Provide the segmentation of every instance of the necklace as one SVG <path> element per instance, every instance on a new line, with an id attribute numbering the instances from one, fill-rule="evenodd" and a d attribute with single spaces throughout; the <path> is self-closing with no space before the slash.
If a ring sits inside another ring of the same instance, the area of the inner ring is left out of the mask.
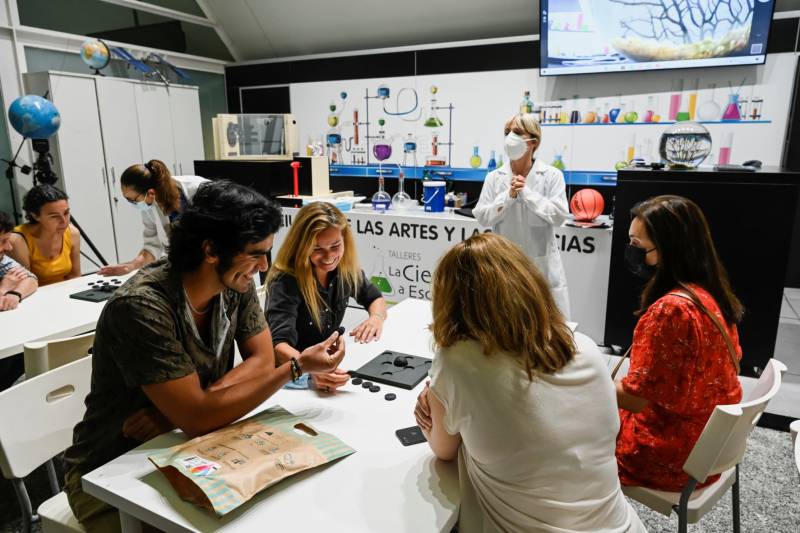
<path id="1" fill-rule="evenodd" d="M 205 309 L 201 311 L 197 310 L 192 304 L 190 299 L 184 288 L 184 293 L 187 305 L 194 314 L 199 315 L 204 315 L 209 311 L 211 307 L 213 302 L 209 303 Z"/>

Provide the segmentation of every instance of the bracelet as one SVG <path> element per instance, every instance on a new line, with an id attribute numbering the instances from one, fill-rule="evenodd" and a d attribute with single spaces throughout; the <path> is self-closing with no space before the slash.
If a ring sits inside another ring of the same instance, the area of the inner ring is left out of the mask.
<path id="1" fill-rule="evenodd" d="M 370 317 L 375 316 L 379 318 L 383 321 L 385 321 L 387 316 L 385 315 L 387 314 L 383 314 L 375 312 L 376 313 L 370 313 L 369 315 Z"/>
<path id="2" fill-rule="evenodd" d="M 290 360 L 290 368 L 292 381 L 295 382 L 302 376 L 303 372 L 296 358 L 292 357 Z"/>
<path id="3" fill-rule="evenodd" d="M 5 291 L 4 295 L 13 295 L 18 297 L 18 303 L 22 303 L 21 302 L 23 299 L 22 294 L 17 291 L 14 290 L 10 290 L 6 292 Z"/>

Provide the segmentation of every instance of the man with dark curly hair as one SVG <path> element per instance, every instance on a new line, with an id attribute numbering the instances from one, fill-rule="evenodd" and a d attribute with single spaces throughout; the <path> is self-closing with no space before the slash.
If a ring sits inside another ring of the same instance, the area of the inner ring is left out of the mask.
<path id="1" fill-rule="evenodd" d="M 66 452 L 65 488 L 72 510 L 87 531 L 120 531 L 118 511 L 81 491 L 81 476 L 161 433 L 177 427 L 191 438 L 222 427 L 249 413 L 288 382 L 307 372 L 329 372 L 336 368 L 344 355 L 344 341 L 337 342 L 338 333 L 302 352 L 299 356 L 276 367 L 271 335 L 255 292 L 253 277 L 268 269 L 268 255 L 281 220 L 280 207 L 251 189 L 225 180 L 203 184 L 171 231 L 168 257 L 142 268 L 110 298 L 98 320 L 93 352 L 91 389 L 86 401 L 87 410 L 82 422 L 75 426 L 73 444 Z M 244 361 L 233 368 L 234 340 Z"/>

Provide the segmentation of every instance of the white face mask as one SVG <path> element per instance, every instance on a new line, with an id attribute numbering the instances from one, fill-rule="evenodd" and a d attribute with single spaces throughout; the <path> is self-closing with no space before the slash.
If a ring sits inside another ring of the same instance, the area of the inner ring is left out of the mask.
<path id="1" fill-rule="evenodd" d="M 153 204 L 147 204 L 145 199 L 142 200 L 138 202 L 132 203 L 132 206 L 137 210 L 145 212 L 150 210 L 153 206 Z"/>
<path id="2" fill-rule="evenodd" d="M 526 139 L 517 134 L 512 131 L 505 138 L 505 151 L 511 161 L 519 159 L 524 156 L 527 150 L 527 143 L 534 139 Z"/>

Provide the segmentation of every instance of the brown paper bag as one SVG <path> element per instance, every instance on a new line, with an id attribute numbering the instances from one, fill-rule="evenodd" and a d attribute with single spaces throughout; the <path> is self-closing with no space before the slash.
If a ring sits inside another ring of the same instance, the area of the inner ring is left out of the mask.
<path id="1" fill-rule="evenodd" d="M 165 476 L 183 499 L 209 509 L 222 516 L 241 505 L 260 491 L 287 477 L 356 452 L 332 434 L 318 432 L 284 409 L 276 406 L 245 420 L 147 457 Z"/>

